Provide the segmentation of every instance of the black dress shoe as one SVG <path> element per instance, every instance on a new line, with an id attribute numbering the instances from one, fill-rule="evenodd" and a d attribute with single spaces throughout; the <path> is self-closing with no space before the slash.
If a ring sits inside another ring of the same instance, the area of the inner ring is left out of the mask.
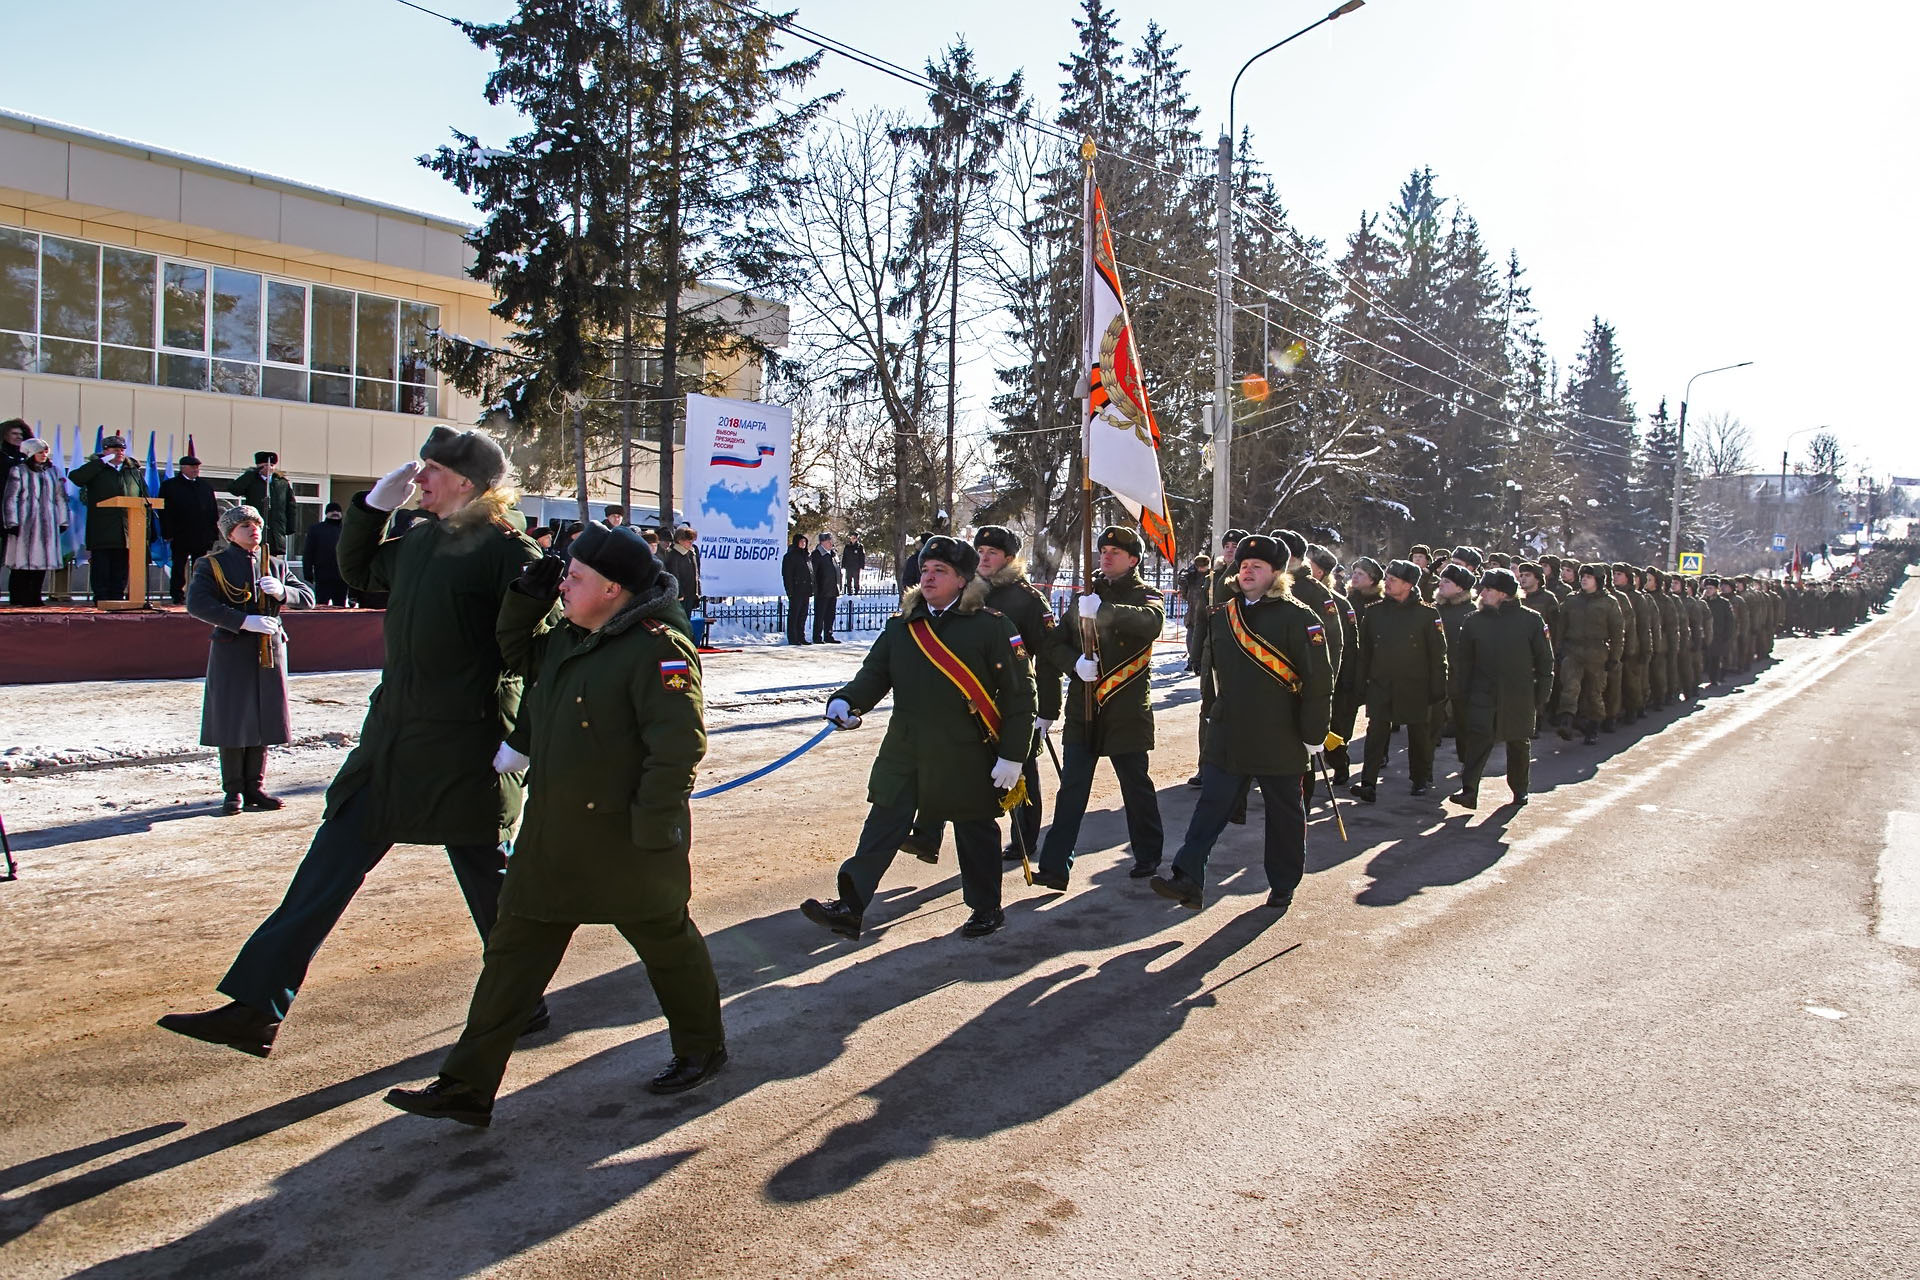
<path id="1" fill-rule="evenodd" d="M 1525 792 L 1519 792 L 1513 794 L 1511 798 L 1511 805 L 1516 808 L 1525 807 L 1529 802 L 1529 795 Z"/>
<path id="2" fill-rule="evenodd" d="M 899 851 L 910 854 L 925 863 L 934 864 L 938 863 L 938 847 L 925 838 L 911 832 L 900 842 Z"/>
<path id="3" fill-rule="evenodd" d="M 551 1024 L 551 1014 L 543 996 L 517 1036 L 524 1037 L 546 1030 Z"/>
<path id="4" fill-rule="evenodd" d="M 809 919 L 842 937 L 858 939 L 862 928 L 862 914 L 849 909 L 839 900 L 824 902 L 808 898 L 801 906 L 802 913 Z"/>
<path id="5" fill-rule="evenodd" d="M 1477 807 L 1477 791 L 1469 791 L 1465 789 L 1448 797 L 1450 802 L 1467 809 L 1473 809 Z"/>
<path id="6" fill-rule="evenodd" d="M 999 930 L 1005 923 L 1004 911 L 998 908 L 975 911 L 963 925 L 961 931 L 962 935 L 969 938 L 983 937 Z"/>
<path id="7" fill-rule="evenodd" d="M 1430 789 L 1430 784 L 1425 782 L 1418 782 L 1411 785 L 1410 790 L 1410 795 L 1419 796 L 1427 794 Z"/>
<path id="8" fill-rule="evenodd" d="M 1353 785 L 1352 793 L 1355 797 L 1366 803 L 1375 803 L 1377 799 L 1377 790 L 1374 785 L 1362 783 Z"/>
<path id="9" fill-rule="evenodd" d="M 1149 883 L 1155 893 L 1187 909 L 1198 911 L 1203 907 L 1202 886 L 1191 880 L 1176 868 L 1169 877 L 1155 875 Z"/>
<path id="10" fill-rule="evenodd" d="M 237 1001 L 216 1009 L 195 1013 L 163 1015 L 156 1024 L 164 1029 L 211 1044 L 228 1046 L 256 1057 L 268 1057 L 281 1021 Z"/>
<path id="11" fill-rule="evenodd" d="M 1022 854 L 1018 845 L 1008 845 L 1003 849 L 1002 856 L 1003 865 L 1018 865 L 1022 859 Z"/>
<path id="12" fill-rule="evenodd" d="M 1583 745 L 1598 745 L 1598 730 L 1592 721 L 1588 720 L 1583 737 Z"/>
<path id="13" fill-rule="evenodd" d="M 420 1116 L 437 1119 L 450 1119 L 469 1126 L 485 1128 L 490 1126 L 493 1102 L 470 1088 L 442 1077 L 423 1088 L 413 1090 L 396 1088 L 389 1091 L 384 1100 L 393 1107 Z"/>
<path id="14" fill-rule="evenodd" d="M 1035 869 L 1033 880 L 1034 885 L 1061 892 L 1066 891 L 1069 883 L 1068 876 L 1064 874 Z"/>
<path id="15" fill-rule="evenodd" d="M 1556 725 L 1556 730 L 1560 738 L 1567 741 L 1572 741 L 1575 736 L 1575 732 L 1570 715 L 1562 715 L 1557 718 Z"/>
<path id="16" fill-rule="evenodd" d="M 1200 788 L 1203 784 L 1203 780 L 1200 772 L 1195 772 L 1197 773 L 1187 780 L 1188 787 Z"/>
<path id="17" fill-rule="evenodd" d="M 274 811 L 284 808 L 284 802 L 279 799 L 261 791 L 255 791 L 244 795 L 244 808 L 248 811 Z"/>
<path id="18" fill-rule="evenodd" d="M 1127 875 L 1132 879 L 1142 879 L 1154 876 L 1157 872 L 1160 864 L 1156 862 L 1149 864 L 1136 862 Z"/>
<path id="19" fill-rule="evenodd" d="M 1602 732 L 1611 733 L 1617 731 L 1617 723 L 1614 718 L 1608 717 L 1601 722 L 1600 728 Z"/>
<path id="20" fill-rule="evenodd" d="M 1277 890 L 1271 890 L 1264 904 L 1266 908 L 1274 910 L 1283 915 L 1290 909 L 1294 896 L 1290 893 L 1283 895 Z"/>
<path id="21" fill-rule="evenodd" d="M 237 794 L 230 794 L 225 796 L 220 810 L 221 816 L 232 816 L 240 814 L 243 808 L 243 798 Z"/>
<path id="22" fill-rule="evenodd" d="M 689 1057 L 674 1055 L 664 1069 L 655 1075 L 646 1087 L 650 1093 L 666 1095 L 684 1092 L 704 1083 L 720 1072 L 728 1060 L 727 1050 L 723 1046 L 705 1054 Z"/>

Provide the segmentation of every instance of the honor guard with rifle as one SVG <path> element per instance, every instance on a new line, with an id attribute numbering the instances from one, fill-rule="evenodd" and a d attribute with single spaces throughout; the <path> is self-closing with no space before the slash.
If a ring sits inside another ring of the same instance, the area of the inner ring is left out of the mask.
<path id="1" fill-rule="evenodd" d="M 969 938 L 990 935 L 1004 924 L 997 817 L 1020 798 L 1022 777 L 1034 739 L 1034 687 L 1025 643 L 1011 619 L 986 606 L 987 585 L 977 577 L 978 557 L 971 545 L 936 534 L 919 550 L 919 585 L 907 593 L 900 613 L 890 619 L 852 680 L 829 697 L 825 716 L 843 729 L 858 728 L 861 717 L 892 691 L 893 713 L 868 781 L 869 814 L 854 852 L 839 868 L 837 899 L 807 900 L 800 908 L 807 918 L 844 937 L 859 937 L 865 911 L 917 816 L 953 825 L 964 900 L 972 913 L 960 931 Z"/>

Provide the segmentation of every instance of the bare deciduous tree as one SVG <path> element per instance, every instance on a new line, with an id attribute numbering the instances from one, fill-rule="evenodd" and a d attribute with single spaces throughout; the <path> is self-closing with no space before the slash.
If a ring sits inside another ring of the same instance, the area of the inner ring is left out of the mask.
<path id="1" fill-rule="evenodd" d="M 1736 418 L 1726 412 L 1703 417 L 1695 443 L 1690 450 L 1689 467 L 1697 475 L 1719 476 L 1739 474 L 1750 468 L 1751 432 Z"/>

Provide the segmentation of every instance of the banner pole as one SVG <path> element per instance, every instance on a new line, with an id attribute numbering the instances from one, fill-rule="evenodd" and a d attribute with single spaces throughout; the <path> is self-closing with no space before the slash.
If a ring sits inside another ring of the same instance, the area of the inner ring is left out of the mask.
<path id="1" fill-rule="evenodd" d="M 1091 591 L 1093 582 L 1093 483 L 1090 476 L 1091 401 L 1091 379 L 1094 357 L 1091 278 L 1093 270 L 1094 218 L 1094 188 L 1093 159 L 1097 151 L 1090 134 L 1082 141 L 1083 185 L 1082 359 L 1082 423 L 1081 584 L 1083 593 Z M 1089 620 L 1081 618 L 1082 650 L 1088 657 L 1098 658 L 1097 627 Z M 1083 681 L 1086 720 L 1091 729 L 1097 710 L 1095 684 Z"/>

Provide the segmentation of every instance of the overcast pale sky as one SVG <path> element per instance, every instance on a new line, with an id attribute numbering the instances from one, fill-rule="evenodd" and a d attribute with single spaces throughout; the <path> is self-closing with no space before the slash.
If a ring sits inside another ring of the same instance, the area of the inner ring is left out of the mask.
<path id="1" fill-rule="evenodd" d="M 1697 383 L 1691 416 L 1730 411 L 1754 430 L 1756 464 L 1775 468 L 1788 441 L 1796 461 L 1811 430 L 1825 424 L 1879 474 L 1920 475 L 1915 409 L 1892 391 L 1913 360 L 1920 271 L 1904 228 L 1920 198 L 1920 83 L 1910 59 L 1920 40 L 1920 6 L 1883 0 L 1822 7 L 1765 0 L 1370 0 L 1366 7 L 1265 58 L 1243 79 L 1238 106 L 1301 229 L 1337 245 L 1362 211 L 1385 205 L 1408 170 L 1431 165 L 1442 190 L 1467 204 L 1495 251 L 1518 250 L 1555 354 L 1565 366 L 1594 314 L 1616 324 L 1639 409 L 1679 400 L 1689 374 L 1747 359 L 1755 365 Z M 459 195 L 412 162 L 454 126 L 498 139 L 512 123 L 478 98 L 490 62 L 447 25 L 389 0 L 270 6 L 222 0 L 170 7 L 119 0 L 70 0 L 62 5 L 8 6 L 9 57 L 0 102 L 12 109 L 394 203 L 470 219 Z M 1025 66 L 1031 86 L 1050 100 L 1073 37 L 1074 0 L 973 0 L 955 7 L 862 0 L 813 0 L 799 4 L 800 22 L 913 67 L 962 34 L 990 73 Z M 1113 4 L 1129 44 L 1155 19 L 1181 47 L 1209 137 L 1224 123 L 1227 84 L 1246 56 L 1318 17 L 1331 2 L 1208 0 Z M 830 57 L 819 87 L 846 89 L 845 108 L 911 104 L 914 91 L 875 72 Z M 505 0 L 426 0 L 428 7 L 480 20 L 508 12 Z"/>

